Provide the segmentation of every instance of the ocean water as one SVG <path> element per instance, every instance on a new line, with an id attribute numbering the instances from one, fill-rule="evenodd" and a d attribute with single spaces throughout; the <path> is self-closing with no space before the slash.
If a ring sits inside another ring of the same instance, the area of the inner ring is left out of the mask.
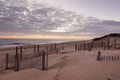
<path id="1" fill-rule="evenodd" d="M 54 39 L 0 39 L 0 47 L 7 47 L 20 45 L 31 44 L 42 44 L 53 43 L 57 43 L 64 42 L 71 41 L 73 40 L 68 40 Z"/>

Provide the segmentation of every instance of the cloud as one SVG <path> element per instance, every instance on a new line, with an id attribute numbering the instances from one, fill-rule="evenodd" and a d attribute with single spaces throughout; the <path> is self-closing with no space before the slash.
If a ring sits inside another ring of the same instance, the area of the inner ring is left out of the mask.
<path id="1" fill-rule="evenodd" d="M 111 33 L 119 33 L 120 31 L 120 27 L 119 29 L 120 25 L 120 22 L 119 21 L 105 20 L 101 20 L 99 21 L 87 24 L 83 29 L 79 30 L 80 31 L 92 33 L 94 33 L 94 35 L 103 35 Z"/>
<path id="2" fill-rule="evenodd" d="M 47 34 L 52 35 L 57 34 L 55 35 L 70 36 L 96 36 L 108 34 L 112 32 L 120 32 L 120 23 L 119 21 L 105 20 L 100 20 L 94 17 L 84 17 L 84 16 L 71 11 L 68 11 L 61 9 L 41 4 L 30 3 L 26 1 L 22 0 L 1 0 L 0 3 L 0 35 L 4 35 L 1 33 L 12 34 L 20 34 L 24 35 L 29 34 Z"/>

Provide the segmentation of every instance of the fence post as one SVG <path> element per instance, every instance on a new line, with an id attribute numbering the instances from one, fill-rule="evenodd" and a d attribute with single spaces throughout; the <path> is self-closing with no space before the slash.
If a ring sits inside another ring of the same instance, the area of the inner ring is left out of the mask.
<path id="1" fill-rule="evenodd" d="M 16 51 L 15 58 L 15 71 L 19 71 L 20 69 L 20 64 L 18 51 L 18 47 L 16 47 Z"/>
<path id="2" fill-rule="evenodd" d="M 102 39 L 101 44 L 102 50 L 104 47 L 104 43 Z"/>
<path id="3" fill-rule="evenodd" d="M 110 38 L 108 38 L 108 41 L 107 44 L 108 42 L 107 46 L 109 50 L 110 48 Z"/>
<path id="4" fill-rule="evenodd" d="M 75 44 L 75 50 L 77 50 L 77 44 Z"/>
<path id="5" fill-rule="evenodd" d="M 38 55 L 39 53 L 39 44 L 38 46 Z"/>
<path id="6" fill-rule="evenodd" d="M 112 61 L 114 61 L 114 56 L 112 56 Z"/>
<path id="7" fill-rule="evenodd" d="M 15 71 L 19 71 L 20 69 L 19 56 L 18 52 L 15 56 Z"/>
<path id="8" fill-rule="evenodd" d="M 57 44 L 55 42 L 55 51 L 56 49 Z"/>
<path id="9" fill-rule="evenodd" d="M 109 58 L 107 55 L 106 57 L 106 61 L 110 61 L 108 60 Z"/>
<path id="10" fill-rule="evenodd" d="M 117 56 L 117 61 L 119 61 L 119 56 Z"/>
<path id="11" fill-rule="evenodd" d="M 50 51 L 54 50 L 52 48 L 52 44 L 50 44 Z"/>
<path id="12" fill-rule="evenodd" d="M 45 51 L 43 49 L 42 58 L 42 70 L 46 70 L 45 65 Z"/>
<path id="13" fill-rule="evenodd" d="M 98 50 L 97 61 L 100 61 L 101 59 L 100 60 L 101 56 L 101 52 L 99 51 Z"/>
<path id="14" fill-rule="evenodd" d="M 111 56 L 109 56 L 109 61 L 111 61 Z"/>
<path id="15" fill-rule="evenodd" d="M 48 70 L 48 51 L 46 54 L 46 70 Z"/>
<path id="16" fill-rule="evenodd" d="M 88 43 L 88 51 L 91 51 L 91 43 Z"/>
<path id="17" fill-rule="evenodd" d="M 83 50 L 85 50 L 86 44 L 84 42 L 83 46 Z"/>
<path id="18" fill-rule="evenodd" d="M 114 49 L 116 49 L 116 38 L 114 38 Z"/>
<path id="19" fill-rule="evenodd" d="M 7 52 L 6 57 L 6 65 L 5 69 L 8 70 L 8 64 L 9 58 L 9 54 Z"/>
<path id="20" fill-rule="evenodd" d="M 22 59 L 22 45 L 20 48 L 20 59 Z"/>
<path id="21" fill-rule="evenodd" d="M 36 52 L 36 46 L 34 44 L 34 55 Z"/>

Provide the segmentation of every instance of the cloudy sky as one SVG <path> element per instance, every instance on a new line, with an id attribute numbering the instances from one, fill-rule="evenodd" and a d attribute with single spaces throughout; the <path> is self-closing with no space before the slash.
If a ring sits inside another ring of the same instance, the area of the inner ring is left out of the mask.
<path id="1" fill-rule="evenodd" d="M 116 33 L 120 32 L 120 0 L 0 0 L 0 38 L 23 38 L 42 39 L 79 39 L 83 40 L 84 39 L 89 39 L 103 35 L 105 35 L 111 33 Z"/>

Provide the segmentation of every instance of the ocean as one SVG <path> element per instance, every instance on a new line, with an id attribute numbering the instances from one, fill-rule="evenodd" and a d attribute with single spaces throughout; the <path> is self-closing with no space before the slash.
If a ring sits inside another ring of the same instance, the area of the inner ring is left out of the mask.
<path id="1" fill-rule="evenodd" d="M 73 40 L 68 40 L 54 39 L 0 39 L 0 47 L 6 47 L 15 46 L 29 44 L 42 44 L 53 43 L 57 43 L 64 42 L 71 41 Z"/>

